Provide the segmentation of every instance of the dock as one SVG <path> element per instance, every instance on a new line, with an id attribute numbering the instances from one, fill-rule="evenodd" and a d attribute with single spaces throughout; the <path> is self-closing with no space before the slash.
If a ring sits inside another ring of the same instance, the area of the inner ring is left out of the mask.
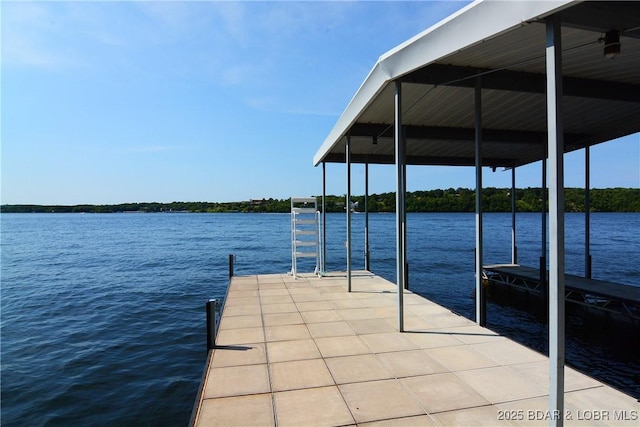
<path id="1" fill-rule="evenodd" d="M 405 332 L 397 332 L 397 297 L 395 284 L 366 271 L 352 273 L 352 292 L 347 292 L 347 274 L 337 272 L 321 278 L 313 274 L 293 276 L 282 274 L 232 277 L 221 317 L 215 348 L 210 350 L 200 391 L 191 420 L 195 426 L 408 425 L 546 425 L 557 415 L 549 412 L 549 361 L 547 357 L 510 340 L 412 292 L 404 291 Z M 570 425 L 638 425 L 640 404 L 633 398 L 570 368 L 565 366 L 565 424 Z"/>
<path id="2" fill-rule="evenodd" d="M 622 284 L 608 281 L 581 277 L 565 273 L 565 298 L 567 302 L 580 305 L 594 311 L 607 313 L 640 324 L 640 287 Z M 547 291 L 548 273 L 546 282 L 541 281 L 540 269 L 514 264 L 483 265 L 483 271 L 490 283 L 512 287 L 544 298 Z"/>

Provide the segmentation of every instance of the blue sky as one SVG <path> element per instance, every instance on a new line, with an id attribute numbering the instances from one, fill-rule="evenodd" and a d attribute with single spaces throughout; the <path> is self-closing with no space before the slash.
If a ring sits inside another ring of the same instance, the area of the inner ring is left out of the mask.
<path id="1" fill-rule="evenodd" d="M 322 169 L 312 167 L 312 157 L 380 55 L 464 6 L 464 2 L 3 2 L 1 6 L 2 32 L 1 119 L 2 203 L 69 204 L 99 204 L 154 201 L 236 201 L 267 197 L 282 198 L 322 194 Z M 592 148 L 592 187 L 640 187 L 640 134 Z M 408 190 L 475 186 L 473 168 L 409 167 Z M 370 194 L 395 190 L 393 166 L 370 166 Z M 566 186 L 584 186 L 583 151 L 566 155 Z M 345 166 L 328 164 L 327 193 L 345 194 Z M 519 168 L 517 186 L 540 186 L 540 164 Z M 485 171 L 484 186 L 510 186 L 510 173 Z M 354 164 L 352 194 L 364 194 L 364 168 Z"/>

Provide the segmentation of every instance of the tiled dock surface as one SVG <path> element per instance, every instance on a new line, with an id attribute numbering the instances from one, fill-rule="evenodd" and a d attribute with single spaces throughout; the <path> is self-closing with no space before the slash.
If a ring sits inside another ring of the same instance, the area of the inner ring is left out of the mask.
<path id="1" fill-rule="evenodd" d="M 548 358 L 494 333 L 438 305 L 410 292 L 405 292 L 405 333 L 397 333 L 397 299 L 395 284 L 365 272 L 357 272 L 352 279 L 352 293 L 346 293 L 346 276 L 338 274 L 320 279 L 310 275 L 296 280 L 287 275 L 233 277 L 220 326 L 216 350 L 212 350 L 196 421 L 197 426 L 251 425 L 280 426 L 324 425 L 548 425 Z M 640 425 L 638 418 L 640 404 L 634 399 L 566 367 L 565 411 L 571 418 L 566 425 Z"/>

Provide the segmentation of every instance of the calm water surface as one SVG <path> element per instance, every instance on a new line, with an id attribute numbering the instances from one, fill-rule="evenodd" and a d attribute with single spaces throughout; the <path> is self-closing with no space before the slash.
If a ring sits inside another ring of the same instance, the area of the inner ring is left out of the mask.
<path id="1" fill-rule="evenodd" d="M 206 354 L 204 303 L 209 298 L 224 296 L 228 270 L 228 254 L 236 254 L 235 274 L 282 273 L 290 269 L 289 214 L 3 214 L 1 247 L 2 425 L 185 425 L 188 421 L 201 377 Z M 411 289 L 467 317 L 474 317 L 474 214 L 408 214 L 408 236 Z M 637 330 L 614 333 L 571 316 L 567 320 L 567 361 L 578 368 L 640 398 L 640 346 Z M 592 214 L 593 277 L 640 286 L 640 214 Z M 536 314 L 491 302 L 488 307 L 488 326 L 541 351 L 546 351 L 546 325 Z M 391 214 L 370 215 L 371 265 L 373 272 L 395 282 L 395 216 Z M 485 216 L 485 264 L 510 262 L 511 214 L 489 214 Z M 521 213 L 518 217 L 519 262 L 537 267 L 540 254 L 540 215 Z M 567 215 L 566 260 L 568 273 L 583 274 L 584 216 Z M 346 263 L 344 215 L 330 214 L 328 218 L 327 270 L 344 270 Z M 353 215 L 354 268 L 363 268 L 364 214 Z"/>

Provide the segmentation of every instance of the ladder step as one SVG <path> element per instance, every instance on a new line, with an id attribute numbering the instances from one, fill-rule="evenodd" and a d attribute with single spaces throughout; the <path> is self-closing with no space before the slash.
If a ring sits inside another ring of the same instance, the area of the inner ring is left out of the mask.
<path id="1" fill-rule="evenodd" d="M 297 214 L 314 214 L 316 213 L 316 209 L 314 208 L 292 208 L 292 212 L 296 213 Z"/>
<path id="2" fill-rule="evenodd" d="M 291 199 L 292 203 L 311 203 L 315 204 L 317 201 L 318 200 L 314 197 L 292 197 Z"/>
<path id="3" fill-rule="evenodd" d="M 315 235 L 317 234 L 317 230 L 296 230 L 296 235 Z"/>
<path id="4" fill-rule="evenodd" d="M 295 241 L 295 246 L 299 247 L 306 246 L 317 246 L 317 242 L 315 241 Z"/>
<path id="5" fill-rule="evenodd" d="M 299 258 L 307 257 L 311 257 L 315 258 L 317 254 L 315 253 L 317 252 L 295 252 L 295 256 Z"/>
<path id="6" fill-rule="evenodd" d="M 294 219 L 295 223 L 298 224 L 316 224 L 316 220 L 314 219 Z"/>

